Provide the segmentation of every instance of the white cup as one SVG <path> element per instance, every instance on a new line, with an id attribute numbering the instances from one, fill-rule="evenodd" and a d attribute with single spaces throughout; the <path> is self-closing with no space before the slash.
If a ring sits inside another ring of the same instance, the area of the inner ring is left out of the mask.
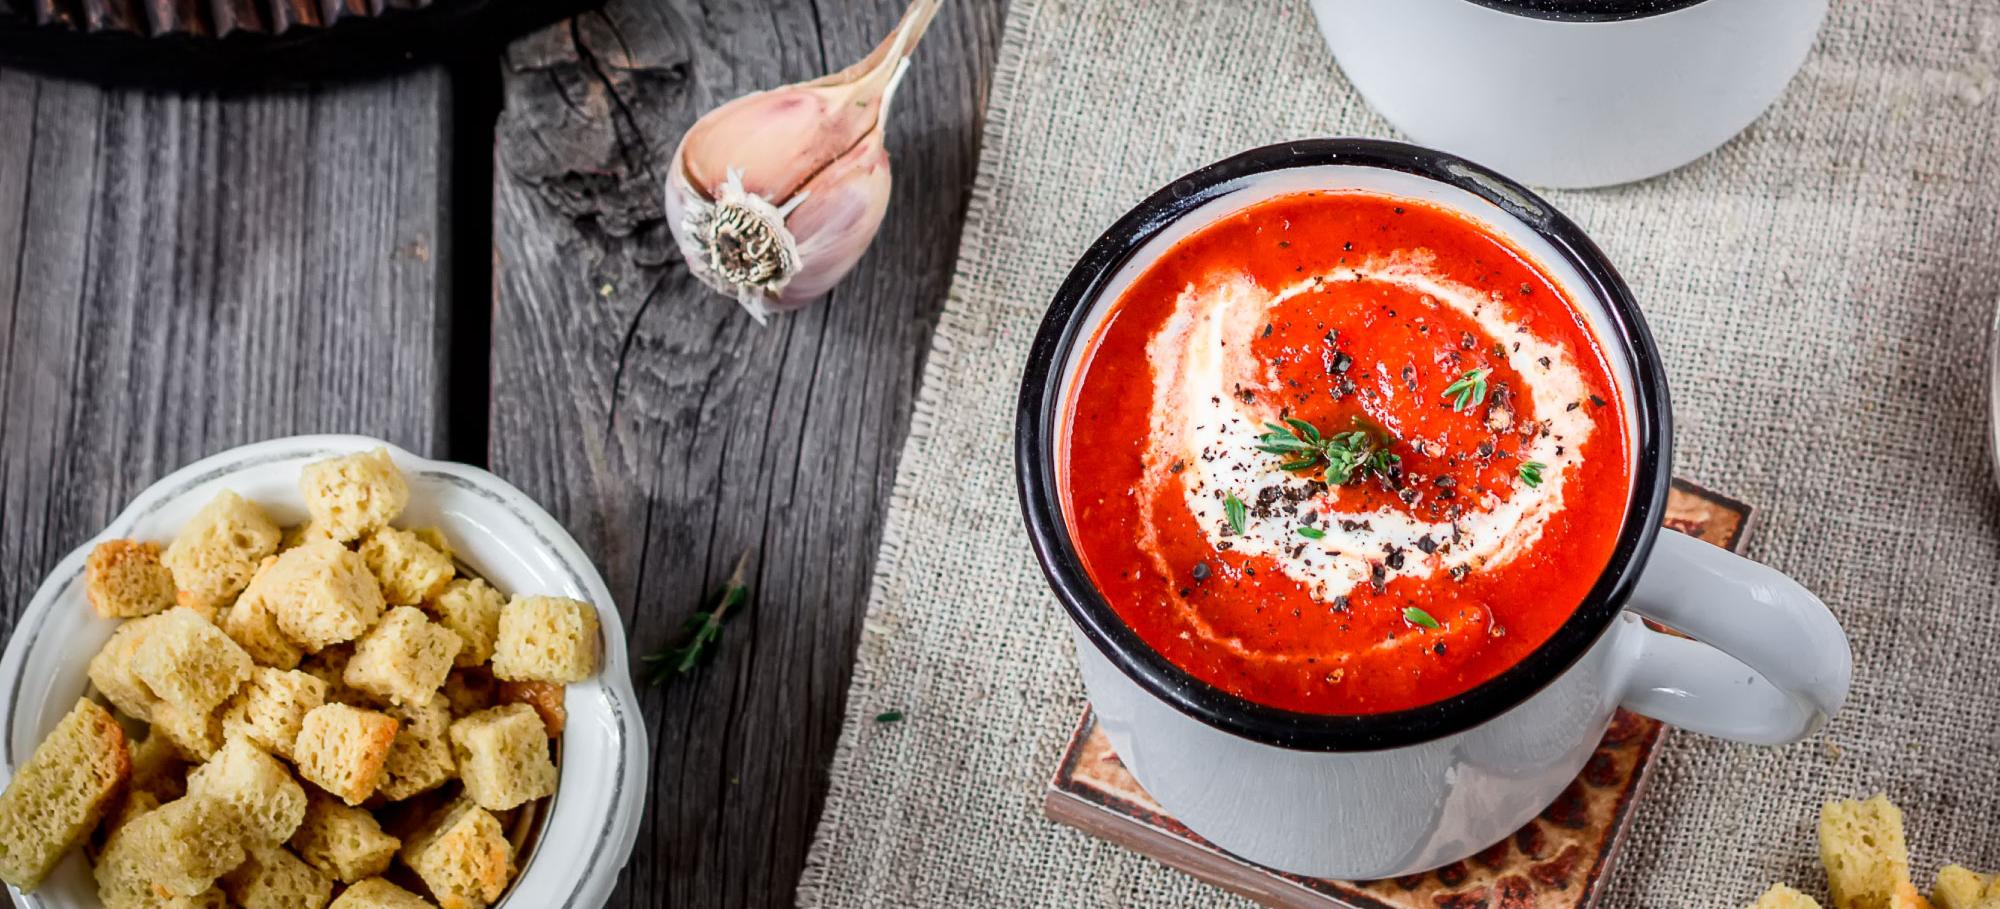
<path id="1" fill-rule="evenodd" d="M 1463 159 L 1399 143 L 1365 140 L 1307 140 L 1253 150 L 1190 174 L 1140 203 L 1087 250 L 1054 299 L 1026 364 L 1017 422 L 1017 472 L 1030 538 L 1054 591 L 1072 618 L 1084 684 L 1110 743 L 1142 786 L 1177 819 L 1223 849 L 1267 866 L 1315 877 L 1382 878 L 1435 868 L 1474 854 L 1509 835 L 1544 809 L 1578 775 L 1620 706 L 1687 729 L 1754 744 L 1781 745 L 1810 735 L 1845 702 L 1851 671 L 1850 646 L 1832 613 L 1802 586 L 1770 569 L 1659 526 L 1671 477 L 1670 414 L 1661 360 L 1631 294 L 1603 255 L 1572 223 L 1522 186 Z M 1056 453 L 1082 353 L 1125 287 L 1174 243 L 1223 216 L 1275 195 L 1309 189 L 1361 189 L 1426 200 L 1468 217 L 1526 250 L 1569 293 L 1603 347 L 1620 390 L 1631 448 L 1632 489 L 1615 553 L 1587 597 L 1550 639 L 1516 665 L 1462 694 L 1418 708 L 1373 715 L 1317 716 L 1263 706 L 1215 688 L 1166 661 L 1131 630 L 1092 585 L 1070 538 Z M 1641 616 L 1693 636 L 1685 638 L 1650 630 Z"/>

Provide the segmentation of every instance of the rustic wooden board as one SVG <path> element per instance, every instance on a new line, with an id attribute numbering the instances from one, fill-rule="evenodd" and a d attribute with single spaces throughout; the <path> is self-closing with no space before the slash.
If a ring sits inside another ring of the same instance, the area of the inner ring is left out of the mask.
<path id="1" fill-rule="evenodd" d="M 861 57 L 901 14 L 900 0 L 782 0 L 768 3 L 614 0 L 606 8 L 517 42 L 506 60 L 495 178 L 492 466 L 561 518 L 603 568 L 629 629 L 635 655 L 664 646 L 743 552 L 752 551 L 753 606 L 728 628 L 716 660 L 695 679 L 643 696 L 653 745 L 652 808 L 614 905 L 696 907 L 789 906 L 822 797 L 887 498 L 923 356 L 956 251 L 1002 12 L 999 0 L 947 3 L 898 94 L 889 145 L 896 170 L 895 195 L 879 245 L 826 302 L 763 327 L 697 284 L 680 265 L 661 217 L 659 173 L 682 131 L 704 110 L 747 91 L 811 77 Z"/>
<path id="2" fill-rule="evenodd" d="M 7 630 L 47 570 L 110 519 L 134 493 L 177 466 L 231 445 L 299 432 L 352 431 L 374 434 L 423 453 L 440 448 L 445 316 L 441 234 L 451 82 L 431 69 L 390 82 L 313 92 L 226 100 L 103 90 L 0 70 L 0 587 Z"/>

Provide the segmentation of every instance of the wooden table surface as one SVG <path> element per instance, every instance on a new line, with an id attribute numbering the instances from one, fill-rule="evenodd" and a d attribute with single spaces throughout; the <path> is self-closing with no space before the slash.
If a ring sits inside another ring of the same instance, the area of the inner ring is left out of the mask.
<path id="1" fill-rule="evenodd" d="M 614 593 L 636 656 L 665 646 L 742 553 L 751 552 L 752 605 L 728 628 L 714 662 L 691 680 L 642 694 L 653 758 L 647 819 L 612 906 L 789 907 L 824 791 L 887 498 L 925 351 L 956 252 L 1003 10 L 1001 0 L 952 0 L 934 25 L 897 97 L 888 143 L 895 165 L 894 198 L 878 245 L 828 300 L 763 327 L 692 280 L 674 252 L 661 212 L 660 173 L 680 134 L 702 112 L 737 95 L 831 71 L 864 54 L 901 14 L 901 0 L 612 0 L 603 8 L 460 64 L 424 68 L 385 80 L 225 97 L 99 89 L 0 69 L 0 367 L 0 589 L 9 625 L 47 571 L 153 480 L 195 458 L 250 441 L 305 432 L 364 432 L 421 453 L 485 465 L 545 505 L 593 555 Z"/>

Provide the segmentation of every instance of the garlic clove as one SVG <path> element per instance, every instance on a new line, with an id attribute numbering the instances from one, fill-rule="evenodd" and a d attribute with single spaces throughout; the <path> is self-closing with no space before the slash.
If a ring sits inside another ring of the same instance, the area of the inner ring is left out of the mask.
<path id="1" fill-rule="evenodd" d="M 762 322 L 770 312 L 797 308 L 825 293 L 853 267 L 873 239 L 886 210 L 891 180 L 883 133 L 894 90 L 906 70 L 907 59 L 938 10 L 941 0 L 914 0 L 897 27 L 868 57 L 841 71 L 813 81 L 745 96 L 707 113 L 683 136 L 668 170 L 666 214 L 678 247 L 696 278 L 733 297 Z"/>

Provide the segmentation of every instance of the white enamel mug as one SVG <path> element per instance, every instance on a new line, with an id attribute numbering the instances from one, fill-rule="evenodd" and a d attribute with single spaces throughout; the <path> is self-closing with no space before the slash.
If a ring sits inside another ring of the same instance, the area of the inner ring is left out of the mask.
<path id="1" fill-rule="evenodd" d="M 1072 620 L 1083 679 L 1104 731 L 1132 774 L 1171 814 L 1216 845 L 1256 863 L 1315 877 L 1382 878 L 1435 868 L 1474 854 L 1514 832 L 1550 804 L 1578 774 L 1620 706 L 1693 731 L 1766 746 L 1794 742 L 1816 731 L 1845 702 L 1851 673 L 1851 651 L 1836 618 L 1813 595 L 1783 574 L 1659 526 L 1671 475 L 1669 399 L 1658 353 L 1629 291 L 1600 251 L 1570 221 L 1520 185 L 1460 158 L 1398 143 L 1367 140 L 1307 140 L 1253 150 L 1189 174 L 1140 203 L 1087 250 L 1054 299 L 1026 364 L 1017 422 L 1017 467 L 1026 522 L 1040 563 Z M 1195 679 L 1146 646 L 1093 587 L 1071 541 L 1057 449 L 1067 423 L 1068 396 L 1089 342 L 1124 288 L 1177 241 L 1222 216 L 1274 195 L 1310 189 L 1376 191 L 1446 206 L 1516 243 L 1564 287 L 1599 340 L 1620 388 L 1631 454 L 1632 491 L 1614 555 L 1585 600 L 1551 638 L 1515 666 L 1462 694 L 1419 708 L 1381 714 L 1332 716 L 1298 713 L 1257 704 Z M 1687 639 L 1649 630 L 1641 616 L 1686 633 Z"/>
<path id="2" fill-rule="evenodd" d="M 1370 105 L 1414 141 L 1475 159 L 1531 184 L 1561 187 L 1601 186 L 1642 179 L 1677 168 L 1706 154 L 1740 132 L 1776 100 L 1803 63 L 1828 8 L 1827 0 L 1312 0 L 1321 32 L 1345 75 Z"/>

